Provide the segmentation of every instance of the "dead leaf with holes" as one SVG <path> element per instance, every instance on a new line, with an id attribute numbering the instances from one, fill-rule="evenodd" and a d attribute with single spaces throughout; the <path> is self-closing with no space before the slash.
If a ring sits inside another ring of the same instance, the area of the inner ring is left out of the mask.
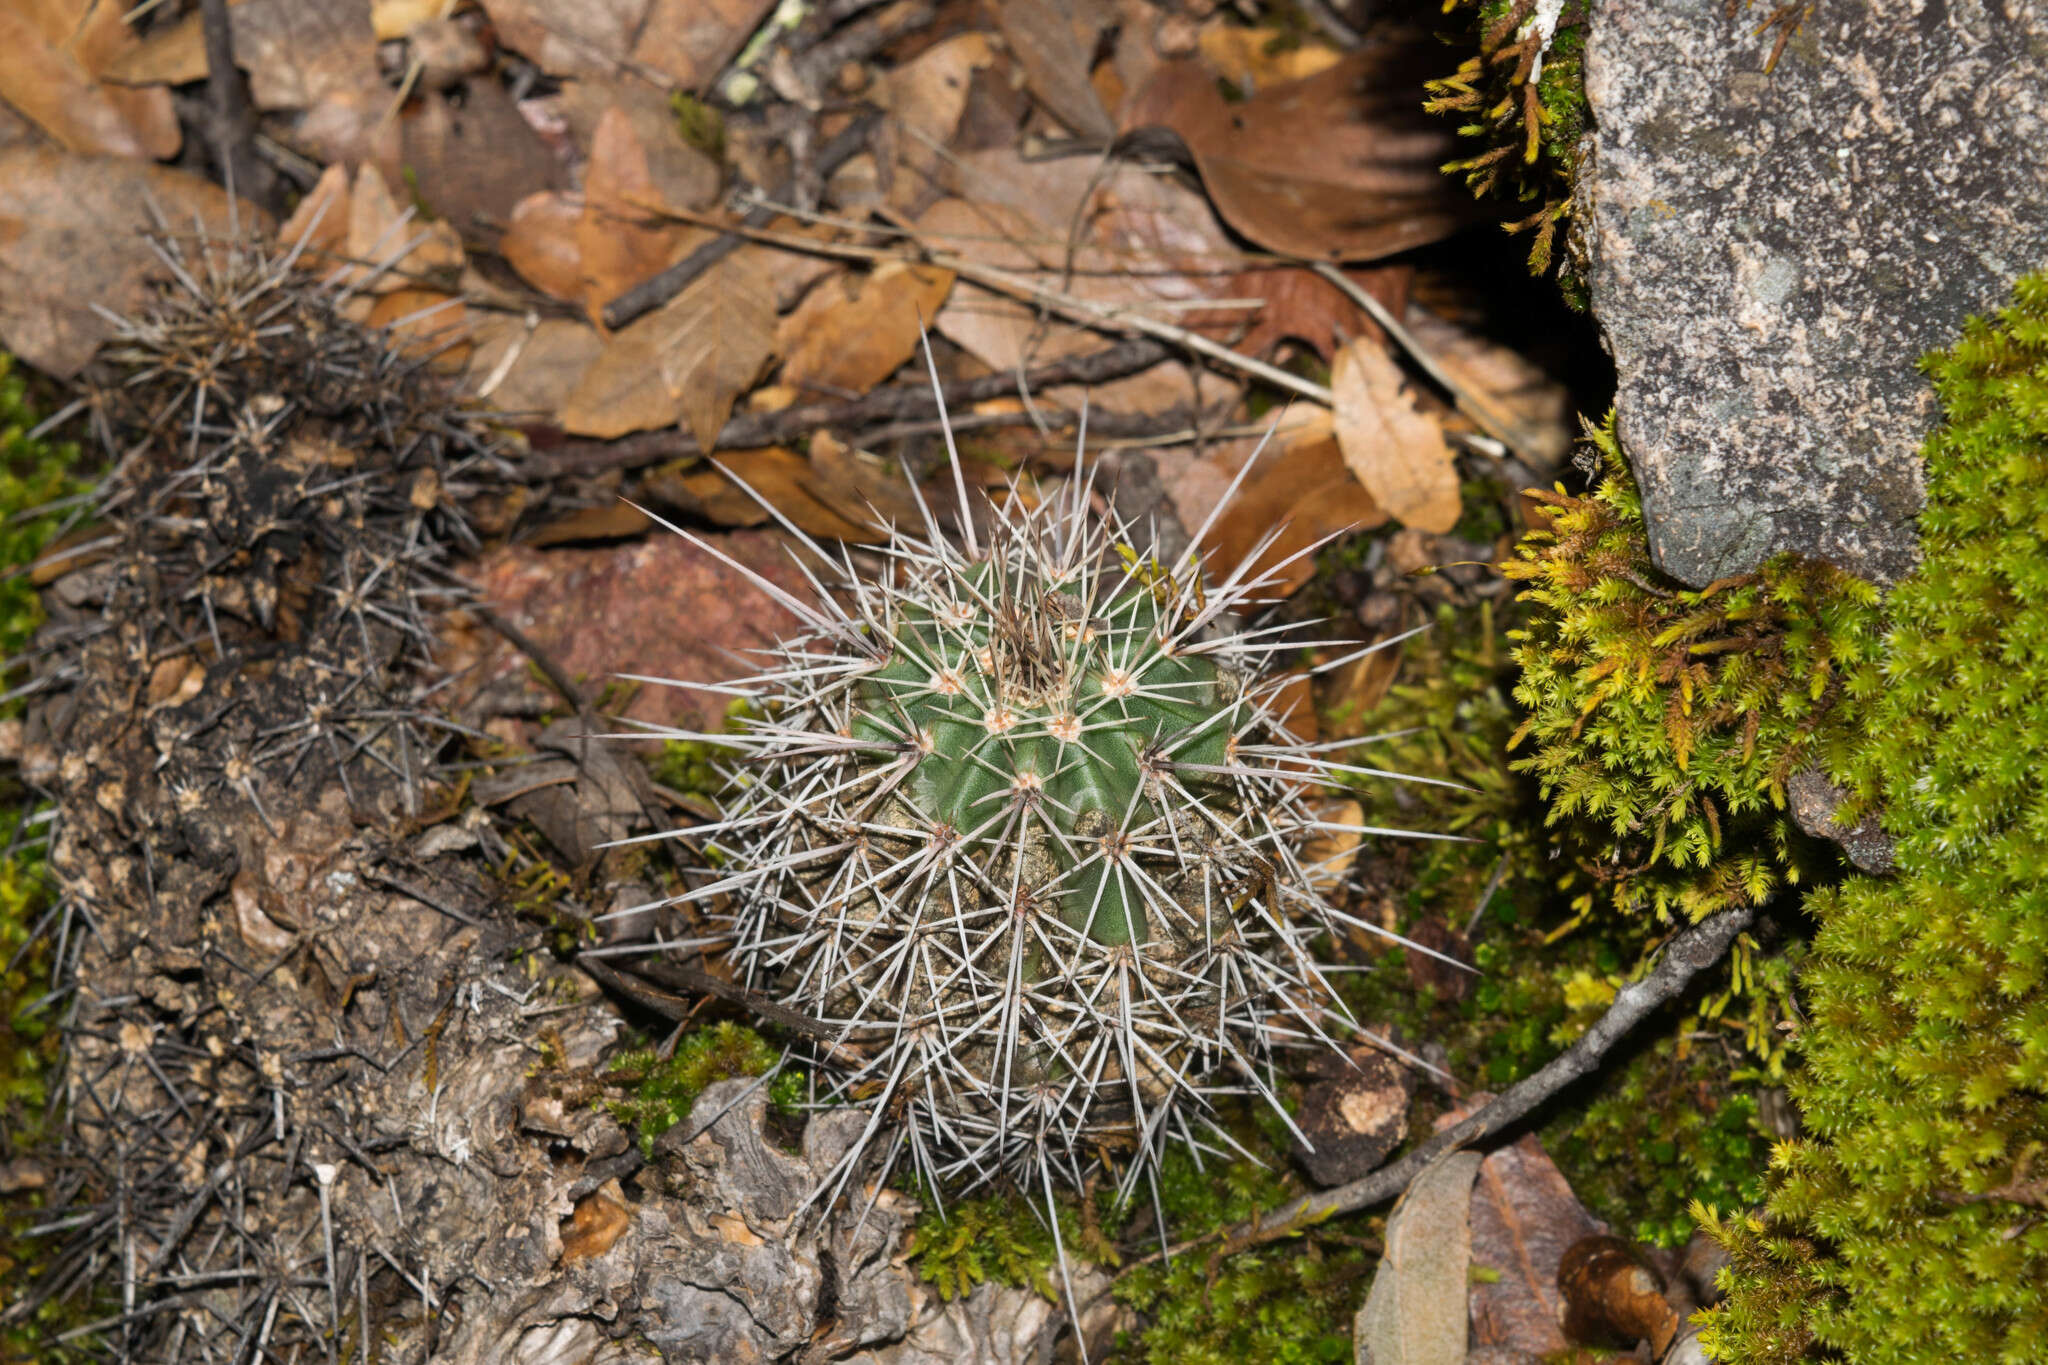
<path id="1" fill-rule="evenodd" d="M 681 422 L 705 449 L 711 448 L 737 397 L 751 388 L 776 351 L 773 286 L 760 253 L 744 248 L 714 265 L 669 303 L 614 335 L 562 406 L 558 421 L 567 432 L 606 439 Z"/>
<path id="2" fill-rule="evenodd" d="M 1122 120 L 1126 131 L 1163 126 L 1186 146 L 1218 211 L 1238 231 L 1260 245 L 1289 255 L 1337 261 L 1368 261 L 1440 240 L 1473 220 L 1471 198 L 1438 168 L 1458 152 L 1454 126 L 1423 111 L 1423 82 L 1441 73 L 1443 46 L 1420 35 L 1374 42 L 1314 76 L 1269 87 L 1236 104 L 1226 102 L 1207 63 L 1195 60 L 1166 63 L 1127 103 Z"/>
<path id="3" fill-rule="evenodd" d="M 1439 419 L 1421 409 L 1399 366 L 1379 342 L 1361 337 L 1339 350 L 1332 371 L 1335 434 L 1344 460 L 1378 505 L 1406 526 L 1437 533 L 1449 532 L 1459 519 L 1461 504 L 1455 457 Z"/>
<path id="4" fill-rule="evenodd" d="M 123 6 L 89 0 L 47 0 L 39 5 L 0 4 L 0 98 L 36 124 L 61 146 L 77 154 L 159 159 L 175 156 L 183 140 L 169 90 L 128 88 L 103 82 L 103 77 L 133 52 L 138 42 L 133 28 L 123 21 Z"/>
<path id="5" fill-rule="evenodd" d="M 820 282 L 777 327 L 778 348 L 785 356 L 780 382 L 798 389 L 831 394 L 863 394 L 886 379 L 915 354 L 923 329 L 936 317 L 955 281 L 952 271 L 888 261 L 866 274 L 848 273 Z"/>

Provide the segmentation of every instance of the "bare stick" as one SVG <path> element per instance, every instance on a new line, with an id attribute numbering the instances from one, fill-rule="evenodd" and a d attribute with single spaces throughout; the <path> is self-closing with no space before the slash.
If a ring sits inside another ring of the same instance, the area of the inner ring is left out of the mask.
<path id="1" fill-rule="evenodd" d="M 1736 937 L 1753 923 L 1756 907 L 1738 905 L 1678 933 L 1666 946 L 1649 976 L 1622 988 L 1604 1015 L 1564 1053 L 1463 1120 L 1425 1142 L 1401 1160 L 1358 1181 L 1303 1197 L 1260 1219 L 1251 1230 L 1260 1242 L 1282 1236 L 1329 1217 L 1370 1207 L 1398 1195 L 1438 1154 L 1485 1140 L 1517 1122 L 1571 1084 L 1595 1071 L 1607 1053 L 1651 1013 L 1681 995 L 1699 973 L 1720 960 Z"/>
<path id="2" fill-rule="evenodd" d="M 748 449 L 787 443 L 816 428 L 849 428 L 876 422 L 897 422 L 935 417 L 939 405 L 929 384 L 920 382 L 879 388 L 858 399 L 735 417 L 722 428 L 713 446 L 719 449 Z M 577 441 L 533 458 L 541 476 L 597 473 L 610 469 L 630 469 L 704 451 L 689 433 L 673 428 L 606 441 Z M 1138 372 L 1169 357 L 1171 349 L 1160 341 L 1135 337 L 1086 355 L 1065 358 L 1026 372 L 1022 382 L 1033 391 L 1066 384 L 1094 384 Z M 1019 380 L 1013 371 L 956 381 L 943 387 L 943 401 L 951 408 L 1015 394 Z"/>
<path id="3" fill-rule="evenodd" d="M 1401 1159 L 1358 1180 L 1304 1196 L 1260 1218 L 1228 1230 L 1222 1248 L 1225 1255 L 1300 1232 L 1328 1218 L 1369 1208 L 1397 1197 L 1436 1158 L 1447 1151 L 1477 1144 L 1512 1126 L 1568 1086 L 1596 1070 L 1607 1053 L 1648 1016 L 1683 993 L 1699 973 L 1720 960 L 1736 937 L 1754 921 L 1756 908 L 1739 905 L 1678 933 L 1666 946 L 1650 975 L 1621 989 L 1605 1014 L 1571 1047 L 1533 1075 L 1522 1080 L 1460 1122 L 1430 1138 Z M 1178 1253 L 1206 1239 L 1197 1239 L 1171 1249 Z M 1156 1252 L 1132 1266 L 1162 1259 Z"/>
<path id="4" fill-rule="evenodd" d="M 745 236 L 730 230 L 691 252 L 682 260 L 625 291 L 605 306 L 603 317 L 606 327 L 616 330 L 674 298 L 696 278 L 745 243 Z M 881 112 L 871 107 L 864 109 L 855 119 L 820 150 L 816 167 L 817 176 L 824 179 L 866 147 Z M 764 204 L 749 210 L 741 221 L 745 226 L 764 227 L 778 215 L 778 211 Z M 789 186 L 781 186 L 777 194 L 786 192 Z"/>

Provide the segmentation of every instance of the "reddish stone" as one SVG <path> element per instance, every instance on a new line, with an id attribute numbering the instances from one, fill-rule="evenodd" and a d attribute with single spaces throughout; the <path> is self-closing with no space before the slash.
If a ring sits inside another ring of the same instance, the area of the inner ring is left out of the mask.
<path id="1" fill-rule="evenodd" d="M 491 553 L 467 575 L 484 601 L 551 655 L 561 668 L 596 696 L 615 673 L 633 673 L 698 682 L 727 682 L 753 671 L 744 651 L 766 648 L 799 631 L 799 618 L 743 573 L 677 535 L 658 530 L 644 540 L 596 548 L 540 549 L 514 545 Z M 442 651 L 442 664 L 464 675 L 459 694 L 470 698 L 500 678 L 530 671 L 527 658 L 479 622 L 451 632 Z M 601 708 L 637 719 L 694 728 L 719 728 L 729 698 L 692 689 L 643 685 L 623 709 Z M 755 530 L 703 536 L 705 542 L 804 602 L 815 598 L 778 536 Z"/>

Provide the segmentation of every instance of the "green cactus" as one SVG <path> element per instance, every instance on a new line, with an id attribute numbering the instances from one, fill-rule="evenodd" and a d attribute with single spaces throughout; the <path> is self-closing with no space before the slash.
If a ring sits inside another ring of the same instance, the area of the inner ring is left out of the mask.
<path id="1" fill-rule="evenodd" d="M 720 821 L 695 830 L 709 865 L 684 897 L 730 916 L 733 966 L 749 984 L 834 1030 L 808 1058 L 822 1101 L 866 1105 L 872 1120 L 829 1182 L 834 1199 L 867 1152 L 906 1158 L 925 1188 L 963 1194 L 993 1182 L 1050 1196 L 1109 1170 L 1127 1196 L 1173 1146 L 1203 1143 L 1218 1095 L 1261 1094 L 1278 1112 L 1274 1054 L 1356 1031 L 1310 950 L 1311 941 L 1345 917 L 1325 903 L 1311 842 L 1337 829 L 1373 836 L 1405 831 L 1330 823 L 1315 793 L 1337 777 L 1394 777 L 1293 737 L 1276 707 L 1284 679 L 1265 664 L 1309 645 L 1296 625 L 1236 632 L 1229 623 L 1287 564 L 1206 587 L 1193 549 L 1169 564 L 1137 549 L 1134 529 L 1090 511 L 1091 477 L 1080 465 L 1062 491 L 1041 503 L 1022 486 L 992 503 L 985 531 L 962 518 L 963 547 L 949 543 L 926 507 L 924 537 L 895 533 L 880 578 L 844 569 L 808 603 L 765 583 L 808 627 L 742 694 L 762 708 L 739 732 L 715 737 L 741 753 Z"/>
<path id="2" fill-rule="evenodd" d="M 1052 584 L 1039 609 L 1000 622 L 977 610 L 948 618 L 924 606 L 907 609 L 888 663 L 859 684 L 854 737 L 884 744 L 899 739 L 907 725 L 930 750 L 906 784 L 916 806 L 957 831 L 981 826 L 1004 794 L 1036 793 L 1034 808 L 1062 835 L 1040 840 L 1046 856 L 1074 877 L 1057 891 L 1058 912 L 1070 926 L 1107 946 L 1150 941 L 1171 925 L 1150 923 L 1135 889 L 1110 875 L 1110 860 L 1083 860 L 1076 850 L 1107 835 L 1111 824 L 1129 813 L 1143 826 L 1165 819 L 1170 794 L 1184 801 L 1229 803 L 1228 791 L 1206 770 L 1222 770 L 1233 755 L 1232 704 L 1242 685 L 1208 658 L 1160 648 L 1171 631 L 1159 602 L 1148 592 L 1127 592 L 1086 620 L 1084 603 Z M 966 599 L 1006 600 L 993 565 L 984 563 L 965 574 Z M 1173 896 L 1175 905 L 1188 905 L 1189 891 Z M 1161 779 L 1179 773 L 1170 793 Z"/>

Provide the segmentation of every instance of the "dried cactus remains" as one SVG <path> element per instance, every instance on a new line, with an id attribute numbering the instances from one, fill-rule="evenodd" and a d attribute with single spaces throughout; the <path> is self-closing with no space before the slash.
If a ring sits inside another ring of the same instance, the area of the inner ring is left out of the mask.
<path id="1" fill-rule="evenodd" d="M 1258 1095 L 1285 1119 L 1271 1076 L 1278 1053 L 1356 1033 L 1310 945 L 1339 924 L 1384 933 L 1335 909 L 1321 892 L 1317 846 L 1333 836 L 1415 833 L 1329 821 L 1316 791 L 1337 778 L 1401 776 L 1336 760 L 1337 744 L 1304 743 L 1289 730 L 1280 699 L 1289 677 L 1267 665 L 1321 642 L 1302 638 L 1301 624 L 1235 628 L 1295 557 L 1257 570 L 1279 527 L 1222 582 L 1207 587 L 1193 547 L 1169 564 L 1142 550 L 1139 528 L 1091 510 L 1094 476 L 1079 456 L 1073 478 L 1041 503 L 1015 482 L 950 543 L 921 495 L 922 533 L 893 532 L 879 577 L 809 541 L 813 560 L 835 566 L 808 603 L 756 579 L 806 624 L 751 681 L 731 688 L 756 710 L 737 736 L 661 731 L 740 750 L 721 820 L 683 832 L 709 855 L 699 884 L 681 896 L 730 921 L 732 967 L 748 986 L 830 1027 L 808 1047 L 816 1100 L 867 1106 L 863 1136 L 813 1198 L 836 1201 L 866 1155 L 884 1180 L 904 1159 L 933 1194 L 1006 1180 L 1044 1199 L 1110 1171 L 1129 1198 L 1173 1142 L 1219 1153 L 1231 1139 L 1212 1119 L 1222 1095 Z M 970 505 L 949 430 L 955 493 Z"/>

